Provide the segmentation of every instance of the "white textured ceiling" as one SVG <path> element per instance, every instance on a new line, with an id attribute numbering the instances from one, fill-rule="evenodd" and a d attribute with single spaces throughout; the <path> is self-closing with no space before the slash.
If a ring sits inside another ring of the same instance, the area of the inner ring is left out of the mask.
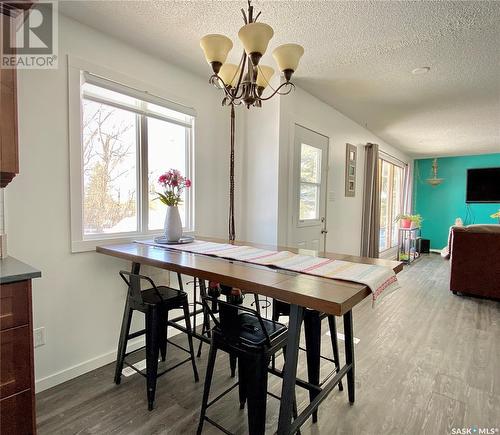
<path id="1" fill-rule="evenodd" d="M 451 2 L 447 1 L 355 1 L 343 2 L 321 1 L 259 1 L 254 3 L 256 10 L 262 10 L 260 21 L 270 24 L 276 30 L 268 52 L 281 43 L 294 42 L 304 45 L 305 53 L 295 79 L 297 84 L 375 133 L 387 142 L 414 156 L 448 155 L 500 152 L 500 1 Z M 101 1 L 61 1 L 59 6 L 62 13 L 90 26 L 120 38 L 128 43 L 207 77 L 210 72 L 199 46 L 199 38 L 207 33 L 224 33 L 236 43 L 231 55 L 236 62 L 242 49 L 236 34 L 242 23 L 240 8 L 247 6 L 245 1 Z M 412 69 L 430 65 L 430 74 L 411 75 Z M 272 57 L 267 54 L 263 61 L 273 65 Z"/>

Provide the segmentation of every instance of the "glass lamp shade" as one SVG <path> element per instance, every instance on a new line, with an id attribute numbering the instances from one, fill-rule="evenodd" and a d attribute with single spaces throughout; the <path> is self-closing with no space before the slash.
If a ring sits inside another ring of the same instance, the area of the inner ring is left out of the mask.
<path id="1" fill-rule="evenodd" d="M 297 69 L 300 59 L 304 53 L 303 47 L 297 44 L 285 44 L 278 47 L 274 50 L 272 54 L 279 67 L 280 71 L 285 72 L 283 71 L 289 70 L 295 72 Z"/>
<path id="2" fill-rule="evenodd" d="M 258 70 L 256 82 L 256 83 L 258 87 L 266 88 L 268 86 L 269 82 L 274 74 L 274 69 L 271 67 L 264 65 L 262 65 L 258 67 Z"/>
<path id="3" fill-rule="evenodd" d="M 227 58 L 228 53 L 232 49 L 233 45 L 232 41 L 227 37 L 223 35 L 215 34 L 209 34 L 200 39 L 200 45 L 204 52 L 206 60 L 210 64 L 217 63 L 224 64 Z"/>
<path id="4" fill-rule="evenodd" d="M 244 26 L 239 30 L 238 35 L 243 45 L 247 55 L 258 54 L 259 59 L 264 54 L 267 49 L 268 44 L 274 33 L 272 27 L 264 23 L 257 23 L 253 22 Z"/>
<path id="5" fill-rule="evenodd" d="M 237 83 L 239 75 L 238 74 L 238 65 L 233 64 L 229 63 L 224 63 L 226 64 L 223 64 L 218 74 L 225 84 L 234 87 Z"/>

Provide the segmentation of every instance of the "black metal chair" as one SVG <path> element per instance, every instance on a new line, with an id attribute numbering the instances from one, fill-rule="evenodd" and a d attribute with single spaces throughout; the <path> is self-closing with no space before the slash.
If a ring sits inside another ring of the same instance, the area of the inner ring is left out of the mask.
<path id="1" fill-rule="evenodd" d="M 250 435 L 260 435 L 265 433 L 266 405 L 268 393 L 277 399 L 281 399 L 267 392 L 268 378 L 268 367 L 272 356 L 286 345 L 287 333 L 286 326 L 277 322 L 262 318 L 257 311 L 247 307 L 224 301 L 204 293 L 203 302 L 213 321 L 214 325 L 212 332 L 199 424 L 197 434 L 201 434 L 205 420 L 210 423 L 226 434 L 232 433 L 206 415 L 208 408 L 239 385 L 239 401 L 241 410 L 248 403 L 248 428 Z M 227 352 L 234 361 L 238 360 L 238 382 L 220 394 L 214 399 L 209 401 L 210 388 L 218 349 Z M 212 308 L 216 305 L 219 315 L 219 319 L 215 316 Z M 296 417 L 296 410 L 295 397 L 282 400 L 294 400 L 294 414 Z"/>
<path id="2" fill-rule="evenodd" d="M 199 378 L 196 366 L 194 354 L 187 294 L 183 291 L 164 286 L 158 286 L 147 276 L 122 271 L 118 273 L 128 286 L 128 291 L 118 348 L 114 382 L 120 385 L 123 365 L 127 365 L 146 378 L 147 382 L 147 389 L 148 409 L 153 410 L 157 378 L 162 375 L 191 360 L 195 381 L 198 382 Z M 187 358 L 158 374 L 158 358 L 161 351 L 162 362 L 166 360 L 167 342 L 191 355 Z M 167 329 L 168 325 L 187 333 L 189 350 L 167 339 Z M 146 350 L 146 375 L 131 364 L 126 361 L 126 357 L 145 348 Z M 130 334 L 130 326 L 133 310 L 139 311 L 145 314 L 145 329 Z M 186 328 L 179 326 L 172 322 L 168 322 L 169 311 L 175 309 L 183 309 Z M 128 340 L 146 334 L 146 345 L 129 353 L 126 352 Z M 144 280 L 152 287 L 141 291 L 141 284 Z"/>
<path id="3" fill-rule="evenodd" d="M 315 310 L 306 309 L 304 316 L 304 324 L 305 348 L 299 348 L 306 352 L 308 376 L 308 382 L 314 385 L 321 386 L 335 373 L 339 373 L 340 365 L 336 323 L 335 316 L 319 312 Z M 333 357 L 332 359 L 321 355 L 321 322 L 328 318 Z M 278 321 L 280 316 L 289 316 L 290 312 L 290 306 L 288 303 L 273 299 L 272 318 L 274 321 Z M 323 380 L 320 380 L 320 365 L 321 359 L 327 360 L 334 364 L 334 370 L 329 373 Z M 319 394 L 318 391 L 309 389 L 310 402 Z M 312 415 L 313 422 L 317 422 L 317 409 Z M 343 391 L 342 380 L 338 385 L 339 391 Z M 273 370 L 275 361 L 273 357 Z"/>

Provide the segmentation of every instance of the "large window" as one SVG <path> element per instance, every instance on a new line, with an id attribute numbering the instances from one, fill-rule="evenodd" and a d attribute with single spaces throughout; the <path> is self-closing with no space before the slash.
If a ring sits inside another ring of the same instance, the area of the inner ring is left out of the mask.
<path id="1" fill-rule="evenodd" d="M 78 202 L 72 196 L 72 225 L 80 228 L 72 228 L 73 241 L 86 241 L 107 238 L 134 237 L 161 232 L 165 213 L 165 206 L 156 199 L 157 181 L 159 175 L 171 168 L 177 169 L 191 179 L 194 112 L 188 108 L 141 91 L 82 72 L 80 83 L 80 151 L 79 155 L 80 187 L 71 191 L 81 193 Z M 192 188 L 184 192 L 182 202 L 179 207 L 185 231 L 193 230 Z M 72 183 L 76 183 L 73 169 L 77 166 L 72 161 Z"/>
<path id="2" fill-rule="evenodd" d="M 380 189 L 380 226 L 379 251 L 382 252 L 397 246 L 398 240 L 398 226 L 395 220 L 398 214 L 402 213 L 403 207 L 404 183 L 404 168 L 383 158 L 379 158 Z"/>

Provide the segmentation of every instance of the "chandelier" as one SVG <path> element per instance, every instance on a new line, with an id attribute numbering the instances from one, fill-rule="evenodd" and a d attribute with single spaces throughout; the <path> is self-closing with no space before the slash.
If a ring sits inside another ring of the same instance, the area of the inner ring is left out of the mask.
<path id="1" fill-rule="evenodd" d="M 233 47 L 232 40 L 221 34 L 209 34 L 200 39 L 200 45 L 204 52 L 206 60 L 211 66 L 213 73 L 208 82 L 224 92 L 222 106 L 230 106 L 231 114 L 230 184 L 229 223 L 229 240 L 235 240 L 234 211 L 234 164 L 235 106 L 243 105 L 247 107 L 262 107 L 262 101 L 268 100 L 277 95 L 286 95 L 294 88 L 294 84 L 290 81 L 293 74 L 297 69 L 299 61 L 304 52 L 303 47 L 297 44 L 284 44 L 277 48 L 271 53 L 284 77 L 284 81 L 275 89 L 269 84 L 275 72 L 272 67 L 258 64 L 265 53 L 269 43 L 274 34 L 272 27 L 267 24 L 257 21 L 261 13 L 254 14 L 254 9 L 249 0 L 247 13 L 241 8 L 245 25 L 238 31 L 238 36 L 244 48 L 239 64 L 226 63 L 227 56 Z M 272 89 L 266 97 L 264 93 L 266 88 Z"/>
<path id="2" fill-rule="evenodd" d="M 427 178 L 426 181 L 428 184 L 434 187 L 442 183 L 445 180 L 442 178 L 438 178 L 438 165 L 437 158 L 433 159 L 432 170 L 433 175 L 431 178 Z"/>

